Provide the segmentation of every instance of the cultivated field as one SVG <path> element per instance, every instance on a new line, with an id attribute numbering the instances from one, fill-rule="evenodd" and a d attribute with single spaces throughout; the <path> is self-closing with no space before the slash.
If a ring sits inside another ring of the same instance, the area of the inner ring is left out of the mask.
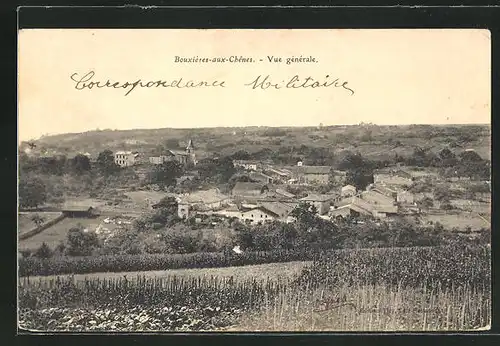
<path id="1" fill-rule="evenodd" d="M 20 312 L 19 325 L 30 330 L 115 331 L 229 331 L 446 331 L 468 330 L 490 325 L 491 313 L 491 259 L 489 246 L 454 246 L 448 247 L 344 250 L 331 253 L 305 267 L 297 274 L 297 264 L 278 264 L 266 266 L 259 270 L 255 267 L 227 268 L 223 271 L 211 272 L 222 276 L 200 276 L 201 270 L 189 274 L 160 276 L 144 276 L 140 278 L 89 276 L 85 279 L 59 278 L 36 280 L 21 278 L 19 293 Z"/>
<path id="2" fill-rule="evenodd" d="M 222 268 L 184 269 L 175 269 L 159 271 L 125 272 L 113 273 L 114 272 L 69 275 L 49 276 L 34 276 L 29 278 L 32 282 L 41 281 L 50 281 L 58 278 L 63 279 L 70 278 L 76 282 L 81 282 L 86 280 L 101 279 L 120 279 L 125 277 L 131 281 L 136 281 L 141 278 L 152 279 L 150 278 L 163 279 L 174 276 L 179 277 L 210 277 L 227 278 L 232 277 L 239 281 L 243 281 L 251 279 L 263 280 L 269 277 L 278 276 L 285 278 L 292 278 L 298 275 L 304 267 L 313 263 L 309 261 L 294 261 L 296 262 L 276 263 L 256 265 L 238 266 Z M 24 284 L 24 279 L 20 279 L 20 284 Z"/>

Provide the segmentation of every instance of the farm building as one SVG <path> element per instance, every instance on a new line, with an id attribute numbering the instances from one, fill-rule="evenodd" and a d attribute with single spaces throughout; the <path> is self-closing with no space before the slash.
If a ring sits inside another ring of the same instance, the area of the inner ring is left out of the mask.
<path id="1" fill-rule="evenodd" d="M 331 207 L 329 214 L 330 216 L 335 218 L 340 217 L 346 218 L 347 217 L 358 217 L 362 215 L 369 216 L 373 216 L 373 212 L 362 207 L 355 203 L 352 203 L 337 207 Z"/>
<path id="2" fill-rule="evenodd" d="M 232 190 L 232 195 L 244 198 L 247 197 L 258 197 L 269 190 L 268 185 L 263 183 L 245 182 L 237 182 Z"/>
<path id="3" fill-rule="evenodd" d="M 262 203 L 255 207 L 249 209 L 245 209 L 241 210 L 237 217 L 243 222 L 247 223 L 256 224 L 262 222 L 270 222 L 276 220 L 287 222 L 291 222 L 293 219 L 289 215 L 295 207 L 294 205 L 276 202 L 269 203 Z"/>
<path id="4" fill-rule="evenodd" d="M 292 219 L 289 214 L 298 206 L 298 203 L 293 203 L 277 201 L 271 202 L 260 202 L 259 205 L 270 211 L 276 215 L 275 219 L 290 222 Z"/>
<path id="5" fill-rule="evenodd" d="M 66 216 L 64 217 L 77 218 L 91 218 L 99 216 L 99 211 L 91 206 L 67 206 L 62 209 L 62 214 Z"/>
<path id="6" fill-rule="evenodd" d="M 335 196 L 329 195 L 311 194 L 306 197 L 305 197 L 299 200 L 303 202 L 309 203 L 315 206 L 319 214 L 322 215 L 326 214 L 328 212 L 330 208 L 330 204 L 336 199 Z"/>
<path id="7" fill-rule="evenodd" d="M 372 184 L 367 190 L 373 191 L 381 194 L 386 196 L 390 198 L 396 199 L 397 197 L 398 191 L 402 190 L 399 187 L 395 186 L 390 186 L 379 184 Z"/>
<path id="8" fill-rule="evenodd" d="M 270 176 L 266 174 L 259 172 L 251 172 L 249 175 L 249 176 L 252 180 L 266 184 L 272 184 L 274 179 Z"/>
<path id="9" fill-rule="evenodd" d="M 178 216 L 182 218 L 190 216 L 190 211 L 204 211 L 215 210 L 220 209 L 228 205 L 229 201 L 229 197 L 223 194 L 217 189 L 211 189 L 209 190 L 204 190 L 196 191 L 190 194 L 183 196 L 179 197 L 178 202 Z"/>
<path id="10" fill-rule="evenodd" d="M 398 169 L 386 169 L 376 170 L 373 175 L 374 179 L 374 184 L 391 185 L 411 185 L 413 182 L 413 176 L 409 173 L 401 169 L 397 168 Z"/>
<path id="11" fill-rule="evenodd" d="M 302 165 L 295 168 L 295 174 L 296 178 L 300 184 L 328 184 L 330 176 L 331 168 L 330 166 L 306 166 Z"/>
<path id="12" fill-rule="evenodd" d="M 284 182 L 290 178 L 292 174 L 291 172 L 287 170 L 274 168 L 272 167 L 268 167 L 262 172 L 265 174 L 273 178 L 273 180 L 281 182 Z"/>

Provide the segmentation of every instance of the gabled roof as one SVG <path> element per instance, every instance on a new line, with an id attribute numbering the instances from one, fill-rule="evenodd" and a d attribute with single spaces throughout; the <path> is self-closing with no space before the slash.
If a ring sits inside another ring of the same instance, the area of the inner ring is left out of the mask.
<path id="1" fill-rule="evenodd" d="M 187 156 L 188 154 L 186 152 L 177 150 L 167 150 L 167 155 L 174 156 Z"/>
<path id="2" fill-rule="evenodd" d="M 280 217 L 284 217 L 291 213 L 295 208 L 295 205 L 293 204 L 278 202 L 261 202 L 263 203 L 259 203 L 259 206 L 263 207 L 276 215 Z"/>
<path id="3" fill-rule="evenodd" d="M 350 189 L 353 190 L 351 189 L 357 190 L 355 189 L 357 188 L 352 185 L 349 184 L 344 186 L 341 188 L 342 191 Z"/>
<path id="4" fill-rule="evenodd" d="M 212 189 L 208 190 L 199 190 L 185 196 L 180 197 L 180 203 L 202 203 L 200 204 L 207 203 L 213 203 L 221 201 L 227 200 L 229 197 L 221 193 L 216 189 Z"/>
<path id="5" fill-rule="evenodd" d="M 290 193 L 289 192 L 282 189 L 276 189 L 275 192 L 280 195 L 282 195 L 289 198 L 294 198 L 295 196 L 294 194 Z"/>
<path id="6" fill-rule="evenodd" d="M 309 195 L 305 197 L 300 199 L 300 201 L 307 201 L 322 202 L 330 200 L 334 198 L 334 197 L 330 195 L 320 194 L 309 194 Z"/>

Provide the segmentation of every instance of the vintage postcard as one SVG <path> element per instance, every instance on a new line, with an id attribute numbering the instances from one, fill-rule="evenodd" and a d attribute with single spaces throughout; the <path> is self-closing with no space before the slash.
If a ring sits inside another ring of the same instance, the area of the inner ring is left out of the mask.
<path id="1" fill-rule="evenodd" d="M 232 30 L 214 29 L 24 29 L 19 31 L 18 100 L 19 190 L 18 205 L 18 327 L 20 331 L 120 332 L 397 331 L 452 331 L 489 330 L 491 317 L 491 147 L 491 47 L 489 30 L 472 29 L 302 30 L 288 29 Z"/>

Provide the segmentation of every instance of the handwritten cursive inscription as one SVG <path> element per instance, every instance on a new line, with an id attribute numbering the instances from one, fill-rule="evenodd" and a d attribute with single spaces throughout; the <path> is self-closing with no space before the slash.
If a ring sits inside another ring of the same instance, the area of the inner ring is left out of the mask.
<path id="1" fill-rule="evenodd" d="M 106 82 L 98 81 L 92 81 L 95 75 L 95 71 L 91 71 L 81 77 L 79 77 L 78 73 L 73 73 L 70 78 L 75 82 L 75 89 L 80 90 L 96 88 L 103 88 L 128 89 L 124 96 L 128 95 L 137 87 L 145 88 L 158 87 L 192 88 L 205 87 L 225 87 L 225 81 L 194 81 L 192 80 L 184 81 L 182 77 L 177 80 L 173 80 L 169 82 L 164 80 L 148 81 L 146 82 L 139 79 L 133 82 L 112 82 L 108 79 Z"/>
<path id="2" fill-rule="evenodd" d="M 342 88 L 354 95 L 354 91 L 348 86 L 348 82 L 346 81 L 341 82 L 338 78 L 332 80 L 329 75 L 326 75 L 325 78 L 321 81 L 316 80 L 312 77 L 301 78 L 297 74 L 287 81 L 283 80 L 279 82 L 272 81 L 270 75 L 265 76 L 259 75 L 251 82 L 243 85 L 253 88 L 251 89 L 260 89 L 265 90 L 270 88 L 273 89 L 292 88 L 290 89 L 307 88 L 325 88 L 329 87 Z"/>

